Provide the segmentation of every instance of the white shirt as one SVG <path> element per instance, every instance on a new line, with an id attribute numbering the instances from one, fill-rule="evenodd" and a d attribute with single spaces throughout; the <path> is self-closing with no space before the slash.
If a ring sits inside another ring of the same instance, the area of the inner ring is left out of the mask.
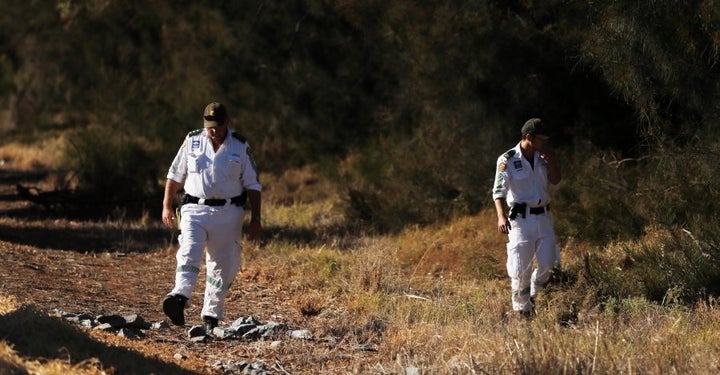
<path id="1" fill-rule="evenodd" d="M 180 183 L 184 182 L 184 189 L 187 194 L 200 198 L 217 198 L 226 199 L 238 196 L 245 190 L 261 190 L 261 185 L 258 181 L 257 171 L 249 149 L 249 145 L 235 137 L 232 130 L 228 129 L 228 134 L 217 152 L 213 148 L 212 142 L 205 128 L 188 133 L 169 170 L 167 178 Z"/>
<path id="2" fill-rule="evenodd" d="M 548 174 L 549 172 L 547 163 L 540 157 L 540 153 L 536 151 L 534 154 L 534 169 L 531 165 L 522 155 L 519 142 L 514 148 L 501 155 L 497 160 L 497 164 L 493 189 L 493 199 L 504 198 L 510 208 L 515 203 L 525 203 L 530 207 L 538 207 L 547 205 L 550 201 Z"/>

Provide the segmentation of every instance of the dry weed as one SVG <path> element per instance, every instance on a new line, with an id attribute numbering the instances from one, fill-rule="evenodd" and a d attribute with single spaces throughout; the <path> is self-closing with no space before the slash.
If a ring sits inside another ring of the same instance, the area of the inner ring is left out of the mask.
<path id="1" fill-rule="evenodd" d="M 13 168 L 21 170 L 33 170 L 46 169 L 53 170 L 57 168 L 56 162 L 60 159 L 60 140 L 55 138 L 50 138 L 41 141 L 34 145 L 29 145 L 16 142 L 11 142 L 0 146 L 0 166 L 7 164 L 12 164 Z"/>
<path id="2" fill-rule="evenodd" d="M 326 301 L 327 297 L 320 293 L 316 291 L 307 291 L 299 293 L 299 295 L 293 298 L 293 304 L 297 310 L 301 312 L 305 316 L 314 316 L 320 314 L 326 306 Z"/>

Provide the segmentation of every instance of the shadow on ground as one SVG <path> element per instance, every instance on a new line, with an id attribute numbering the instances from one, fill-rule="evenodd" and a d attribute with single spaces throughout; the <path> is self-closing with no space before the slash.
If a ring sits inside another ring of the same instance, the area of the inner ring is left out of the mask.
<path id="1" fill-rule="evenodd" d="M 19 226 L 12 223 L 0 224 L 0 239 L 13 243 L 47 249 L 97 253 L 102 252 L 147 252 L 170 245 L 177 246 L 177 233 L 170 231 L 159 225 L 161 196 L 147 197 L 123 204 L 115 202 L 102 202 L 98 197 L 86 196 L 61 191 L 43 192 L 33 187 L 45 178 L 47 174 L 0 169 L 0 186 L 5 187 L 0 193 L 0 216 L 19 221 L 49 222 L 45 228 L 34 226 Z M 305 245 L 331 244 L 340 249 L 353 248 L 355 236 L 348 236 L 351 228 L 340 225 L 323 228 L 297 228 L 285 226 L 267 226 L 263 228 L 262 242 L 287 242 Z M 126 218 L 135 222 L 144 214 L 149 215 L 154 224 L 143 229 L 127 229 L 97 224 L 109 218 Z"/>
<path id="2" fill-rule="evenodd" d="M 126 348 L 110 346 L 97 341 L 89 337 L 77 328 L 66 323 L 43 314 L 31 306 L 23 306 L 22 308 L 0 316 L 0 340 L 9 342 L 20 356 L 27 358 L 40 359 L 56 359 L 70 362 L 75 365 L 85 362 L 89 364 L 96 363 L 104 369 L 113 373 L 124 374 L 197 374 L 170 363 L 164 362 L 155 358 L 149 358 Z"/>
<path id="3" fill-rule="evenodd" d="M 56 228 L 16 227 L 0 225 L 0 238 L 9 242 L 46 249 L 75 251 L 83 253 L 88 252 L 92 253 L 113 252 L 132 253 L 130 252 L 144 253 L 166 247 L 173 239 L 173 233 L 160 227 L 147 229 L 99 228 L 95 226 L 84 228 Z"/>
<path id="4" fill-rule="evenodd" d="M 97 253 L 104 252 L 121 252 L 125 253 L 136 252 L 147 252 L 167 246 L 173 239 L 173 233 L 160 227 L 144 229 L 110 228 L 100 228 L 96 225 L 85 228 L 75 228 L 65 227 L 53 228 L 19 227 L 0 225 L 0 239 L 17 244 L 47 249 Z"/>

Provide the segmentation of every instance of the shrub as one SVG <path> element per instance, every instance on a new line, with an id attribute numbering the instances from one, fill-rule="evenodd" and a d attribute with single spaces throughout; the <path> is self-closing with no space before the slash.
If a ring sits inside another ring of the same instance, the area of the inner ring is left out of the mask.
<path id="1" fill-rule="evenodd" d="M 61 147 L 62 153 L 59 173 L 63 178 L 59 189 L 73 189 L 87 202 L 92 204 L 93 208 L 106 212 L 108 208 L 120 207 L 132 210 L 142 207 L 146 203 L 159 204 L 161 198 L 159 186 L 158 169 L 151 156 L 153 148 L 149 142 L 140 136 L 125 133 L 121 130 L 97 126 L 91 126 L 87 128 L 72 130 L 64 136 Z"/>

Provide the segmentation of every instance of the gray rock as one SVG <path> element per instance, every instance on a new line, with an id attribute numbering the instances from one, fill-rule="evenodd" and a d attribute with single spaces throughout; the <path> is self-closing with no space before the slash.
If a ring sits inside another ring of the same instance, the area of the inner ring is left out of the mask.
<path id="1" fill-rule="evenodd" d="M 50 310 L 49 309 L 48 314 L 49 316 L 54 317 L 65 318 L 66 312 L 57 308 L 54 308 Z M 73 315 L 75 314 L 70 314 Z"/>
<path id="2" fill-rule="evenodd" d="M 121 316 L 112 314 L 114 315 L 101 315 L 96 317 L 96 321 L 101 324 L 109 324 L 113 327 L 117 329 L 125 327 L 127 323 L 125 319 Z"/>
<path id="3" fill-rule="evenodd" d="M 139 315 L 137 314 L 133 314 L 131 315 L 127 315 L 123 317 L 126 323 L 124 327 L 130 328 L 143 329 L 148 329 L 152 326 Z"/>
<path id="4" fill-rule="evenodd" d="M 187 333 L 189 338 L 200 337 L 204 337 L 206 333 L 204 326 L 196 325 L 190 328 Z"/>
<path id="5" fill-rule="evenodd" d="M 124 327 L 119 329 L 118 334 L 119 337 L 124 337 L 130 339 L 140 338 L 144 338 L 145 334 L 141 331 L 136 329 Z"/>
<path id="6" fill-rule="evenodd" d="M 275 349 L 280 348 L 284 343 L 283 341 L 277 340 L 276 341 L 272 341 L 270 345 L 270 348 Z"/>
<path id="7" fill-rule="evenodd" d="M 241 361 L 237 362 L 231 360 L 226 363 L 219 362 L 221 361 L 216 362 L 215 366 L 223 371 L 223 374 L 245 374 L 244 370 L 249 369 L 249 364 L 245 361 Z"/>
<path id="8" fill-rule="evenodd" d="M 227 329 L 219 327 L 215 327 L 209 334 L 214 337 L 220 339 L 225 339 L 231 337 L 235 335 L 235 331 L 231 329 Z"/>
<path id="9" fill-rule="evenodd" d="M 241 335 L 237 335 L 244 339 L 252 341 L 259 339 L 262 335 L 264 331 L 262 327 L 263 326 L 256 326 L 249 331 Z"/>
<path id="10" fill-rule="evenodd" d="M 57 309 L 51 309 L 48 314 L 83 327 L 101 330 L 109 332 L 116 332 L 119 336 L 133 339 L 146 337 L 144 330 L 150 329 L 154 330 L 170 328 L 169 324 L 164 320 L 151 323 L 147 322 L 139 314 L 133 314 L 122 316 L 115 314 L 103 314 L 95 316 L 86 313 L 76 314 L 70 313 Z M 235 320 L 230 326 L 225 328 L 215 327 L 212 332 L 206 332 L 203 326 L 197 325 L 188 329 L 187 334 L 189 339 L 194 342 L 205 342 L 210 336 L 220 340 L 227 340 L 235 338 L 251 341 L 271 338 L 277 335 L 282 331 L 290 329 L 286 324 L 272 321 L 263 324 L 256 318 L 252 316 L 246 316 Z M 239 365 L 245 364 L 240 371 L 243 373 L 262 374 L 267 370 L 263 367 L 256 367 L 263 362 L 258 362 L 251 365 L 243 362 L 231 365 L 233 369 L 237 370 Z M 288 336 L 295 339 L 311 340 L 313 336 L 311 331 L 304 329 L 294 329 L 287 332 Z M 378 350 L 373 345 L 355 347 L 355 350 L 374 351 Z M 280 347 L 283 343 L 280 339 L 273 342 L 272 347 Z"/>
<path id="11" fill-rule="evenodd" d="M 207 336 L 203 335 L 204 336 L 200 336 L 192 337 L 191 336 L 190 341 L 198 343 L 203 343 L 207 341 Z"/>
<path id="12" fill-rule="evenodd" d="M 62 313 L 62 319 L 71 323 L 78 324 L 84 327 L 91 328 L 97 325 L 94 317 L 88 314 L 78 314 Z"/>
<path id="13" fill-rule="evenodd" d="M 282 323 L 274 322 L 271 321 L 262 326 L 264 327 L 266 332 L 263 336 L 263 337 L 267 337 L 276 335 L 279 331 L 285 330 L 288 328 L 286 324 Z"/>
<path id="14" fill-rule="evenodd" d="M 231 327 L 235 328 L 242 325 L 252 325 L 256 326 L 262 324 L 259 320 L 252 316 L 247 316 L 249 317 L 242 317 L 235 320 L 230 326 Z"/>
<path id="15" fill-rule="evenodd" d="M 78 322 L 78 324 L 84 327 L 88 328 L 92 328 L 95 324 L 95 322 L 91 319 L 83 319 Z"/>
<path id="16" fill-rule="evenodd" d="M 78 314 L 77 317 L 80 321 L 84 320 L 88 320 L 95 321 L 95 319 L 93 315 L 82 313 L 84 314 Z"/>
<path id="17" fill-rule="evenodd" d="M 260 361 L 255 361 L 247 368 L 245 368 L 243 372 L 246 374 L 255 375 L 263 375 L 267 374 L 268 369 L 266 364 L 264 362 Z"/>
<path id="18" fill-rule="evenodd" d="M 253 324 L 241 324 L 236 326 L 232 326 L 229 328 L 233 329 L 234 335 L 238 336 L 242 336 L 253 329 L 257 327 L 259 325 Z"/>
<path id="19" fill-rule="evenodd" d="M 93 329 L 105 331 L 106 332 L 113 332 L 117 329 L 108 323 L 103 323 L 97 326 Z"/>
<path id="20" fill-rule="evenodd" d="M 158 330 L 159 329 L 165 329 L 170 328 L 170 326 L 166 321 L 162 320 L 152 323 L 150 329 Z"/>
<path id="21" fill-rule="evenodd" d="M 269 322 L 263 325 L 257 326 L 241 336 L 243 339 L 252 340 L 256 340 L 260 338 L 268 338 L 273 336 L 277 334 L 280 330 L 288 328 L 285 324 L 281 323 L 273 322 Z"/>
<path id="22" fill-rule="evenodd" d="M 292 338 L 299 339 L 303 339 L 307 340 L 312 339 L 312 334 L 309 330 L 303 329 L 300 329 L 296 330 L 292 330 L 288 332 L 288 335 Z"/>

